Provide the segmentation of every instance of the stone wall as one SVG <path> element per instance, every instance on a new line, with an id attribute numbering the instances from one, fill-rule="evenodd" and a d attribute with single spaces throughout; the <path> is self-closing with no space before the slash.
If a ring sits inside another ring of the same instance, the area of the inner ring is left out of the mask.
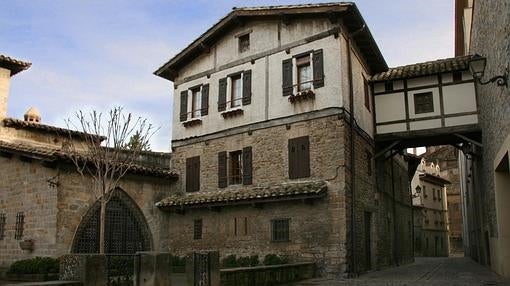
<path id="1" fill-rule="evenodd" d="M 475 200 L 479 203 L 480 210 L 472 209 L 466 211 L 470 213 L 477 213 L 480 217 L 471 219 L 469 223 L 469 231 L 474 237 L 470 241 L 472 254 L 479 252 L 479 261 L 488 265 L 490 257 L 498 254 L 500 250 L 494 248 L 492 252 L 488 249 L 494 245 L 500 236 L 498 232 L 497 210 L 495 202 L 494 173 L 494 163 L 495 157 L 503 142 L 510 132 L 510 89 L 506 87 L 500 87 L 493 83 L 485 85 L 477 85 L 480 123 L 483 134 L 482 143 L 484 148 L 477 151 L 482 157 L 477 156 L 480 178 L 481 189 L 477 191 Z M 510 2 L 503 0 L 493 1 L 476 1 L 474 5 L 470 52 L 472 54 L 479 54 L 487 58 L 484 81 L 494 76 L 503 74 L 506 68 L 510 67 L 510 37 Z"/>
<path id="2" fill-rule="evenodd" d="M 328 193 L 326 197 L 307 204 L 300 201 L 268 203 L 259 208 L 248 205 L 223 207 L 218 213 L 208 209 L 198 209 L 186 211 L 185 215 L 169 213 L 169 226 L 165 229 L 169 237 L 167 244 L 170 252 L 183 255 L 193 249 L 217 249 L 222 257 L 231 254 L 242 255 L 257 255 L 261 258 L 270 253 L 289 255 L 293 261 L 316 261 L 321 275 L 343 273 L 347 270 L 345 256 L 346 230 L 344 186 L 345 144 L 345 124 L 337 115 L 323 118 L 305 121 L 258 130 L 197 143 L 176 148 L 172 156 L 173 168 L 183 171 L 177 188 L 183 193 L 185 189 L 185 166 L 186 158 L 200 155 L 200 191 L 206 192 L 218 190 L 218 152 L 239 150 L 248 146 L 252 146 L 253 186 L 264 186 L 280 184 L 287 182 L 316 180 L 328 181 Z M 311 177 L 290 181 L 288 173 L 288 139 L 309 135 L 310 145 L 310 163 Z M 290 218 L 290 242 L 271 242 L 270 220 L 279 218 Z M 193 219 L 203 219 L 203 239 L 193 240 Z M 234 221 L 240 221 L 244 224 L 247 220 L 247 234 L 234 235 Z M 232 185 L 223 190 L 226 192 L 241 187 L 240 185 Z"/>

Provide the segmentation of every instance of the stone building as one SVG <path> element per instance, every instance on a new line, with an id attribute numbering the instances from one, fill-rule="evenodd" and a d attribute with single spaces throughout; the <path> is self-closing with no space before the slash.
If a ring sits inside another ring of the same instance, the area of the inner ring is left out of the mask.
<path id="1" fill-rule="evenodd" d="M 58 256 L 72 252 L 98 252 L 98 219 L 99 206 L 93 193 L 89 191 L 94 181 L 90 178 L 80 176 L 62 149 L 65 140 L 73 140 L 81 152 L 86 150 L 82 133 L 43 124 L 39 112 L 34 108 L 29 109 L 22 120 L 7 117 L 8 87 L 12 76 L 30 67 L 31 64 L 0 55 L 0 164 L 2 168 L 0 184 L 0 269 L 17 260 L 38 256 Z M 107 252 L 120 252 L 127 253 L 136 251 L 157 249 L 160 244 L 162 232 L 159 226 L 163 216 L 154 205 L 154 202 L 168 195 L 170 183 L 177 179 L 177 175 L 169 170 L 169 155 L 148 152 L 140 155 L 140 159 L 120 184 L 113 197 L 107 206 L 107 222 L 109 233 L 106 238 Z M 128 229 L 121 225 L 129 225 Z"/>
<path id="2" fill-rule="evenodd" d="M 480 144 L 472 144 L 466 155 L 459 158 L 460 163 L 463 213 L 465 227 L 464 242 L 467 254 L 480 263 L 489 267 L 499 274 L 507 277 L 510 276 L 510 215 L 508 206 L 510 202 L 509 190 L 510 182 L 509 160 L 510 146 L 510 86 L 509 82 L 510 51 L 510 3 L 504 0 L 486 1 L 456 0 L 458 12 L 456 22 L 458 26 L 456 36 L 458 40 L 456 49 L 459 54 L 478 54 L 486 58 L 485 72 L 476 87 L 479 95 L 480 125 L 483 131 L 483 137 Z M 499 86 L 496 81 L 485 83 L 490 79 L 500 75 L 500 83 L 507 82 Z"/>
<path id="3" fill-rule="evenodd" d="M 412 180 L 411 184 L 413 196 L 414 218 L 414 251 L 416 256 L 449 256 L 448 216 L 446 186 L 450 182 L 440 176 L 441 172 L 440 167 L 432 162 L 428 163 L 424 158 L 421 162 Z"/>
<path id="4" fill-rule="evenodd" d="M 441 146 L 427 147 L 426 153 L 422 155 L 427 161 L 435 163 L 440 169 L 440 176 L 450 182 L 446 188 L 448 220 L 449 246 L 451 254 L 459 254 L 463 252 L 463 242 L 462 237 L 463 233 L 462 210 L 458 161 L 458 155 L 460 151 L 454 147 L 445 145 L 446 146 Z"/>
<path id="5" fill-rule="evenodd" d="M 264 255 L 273 253 L 288 256 L 294 261 L 315 261 L 321 275 L 341 275 L 360 272 L 412 261 L 412 214 L 409 179 L 417 165 L 416 158 L 384 152 L 376 161 L 374 106 L 369 79 L 376 73 L 386 71 L 388 67 L 354 3 L 332 3 L 265 7 L 236 8 L 157 70 L 154 74 L 174 82 L 174 97 L 172 147 L 172 168 L 179 170 L 182 179 L 175 184 L 175 193 L 155 204 L 168 216 L 168 224 L 162 227 L 169 232 L 168 240 L 161 243 L 173 253 L 181 255 L 193 250 L 206 249 L 219 250 L 221 255 Z"/>

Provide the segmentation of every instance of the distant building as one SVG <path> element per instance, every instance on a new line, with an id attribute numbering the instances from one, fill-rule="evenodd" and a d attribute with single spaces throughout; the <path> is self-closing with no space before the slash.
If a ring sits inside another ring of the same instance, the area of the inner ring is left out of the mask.
<path id="1" fill-rule="evenodd" d="M 448 226 L 448 222 L 446 186 L 450 182 L 440 177 L 440 170 L 439 166 L 433 163 L 427 163 L 425 159 L 422 159 L 421 163 L 418 167 L 411 184 L 413 196 L 414 218 L 414 248 L 416 256 L 449 256 Z"/>

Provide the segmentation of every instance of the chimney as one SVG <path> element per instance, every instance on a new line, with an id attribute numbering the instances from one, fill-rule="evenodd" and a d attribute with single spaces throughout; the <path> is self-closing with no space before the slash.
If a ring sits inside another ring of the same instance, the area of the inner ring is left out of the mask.
<path id="1" fill-rule="evenodd" d="M 11 77 L 20 72 L 27 69 L 31 66 L 31 63 L 25 62 L 11 58 L 7 56 L 0 54 L 0 121 L 7 116 L 7 105 L 9 92 L 10 80 Z"/>

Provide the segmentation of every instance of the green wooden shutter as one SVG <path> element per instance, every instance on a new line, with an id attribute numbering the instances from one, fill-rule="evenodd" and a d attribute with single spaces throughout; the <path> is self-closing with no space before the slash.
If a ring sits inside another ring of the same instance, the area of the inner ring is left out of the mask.
<path id="1" fill-rule="evenodd" d="M 218 153 L 218 184 L 219 188 L 223 188 L 227 187 L 227 151 L 223 151 Z"/>
<path id="2" fill-rule="evenodd" d="M 282 92 L 283 96 L 287 96 L 292 94 L 293 90 L 293 76 L 292 72 L 293 68 L 292 61 L 292 57 L 291 59 L 287 59 L 282 61 L 282 73 L 283 71 L 282 78 Z"/>
<path id="3" fill-rule="evenodd" d="M 187 110 L 188 96 L 188 92 L 186 89 L 185 91 L 181 91 L 180 98 L 180 121 L 186 121 L 187 119 Z"/>
<path id="4" fill-rule="evenodd" d="M 252 184 L 252 148 L 251 146 L 249 147 L 244 147 L 242 152 L 243 160 L 243 183 L 244 185 L 248 185 Z"/>
<path id="5" fill-rule="evenodd" d="M 248 70 L 243 72 L 243 94 L 242 103 L 243 105 L 247 105 L 251 103 L 252 90 L 251 89 L 251 81 L 252 74 L 251 70 Z"/>
<path id="6" fill-rule="evenodd" d="M 220 80 L 219 78 L 219 83 L 218 102 L 218 110 L 219 112 L 227 110 L 226 109 L 226 105 L 227 85 L 227 78 L 221 78 Z"/>
<path id="7" fill-rule="evenodd" d="M 209 99 L 209 84 L 205 84 L 202 86 L 201 95 L 201 116 L 203 116 L 208 115 Z"/>
<path id="8" fill-rule="evenodd" d="M 313 81 L 314 88 L 319 88 L 324 86 L 324 72 L 323 55 L 323 51 L 324 50 L 320 49 L 319 50 L 315 50 L 313 53 L 313 75 L 314 83 Z"/>

